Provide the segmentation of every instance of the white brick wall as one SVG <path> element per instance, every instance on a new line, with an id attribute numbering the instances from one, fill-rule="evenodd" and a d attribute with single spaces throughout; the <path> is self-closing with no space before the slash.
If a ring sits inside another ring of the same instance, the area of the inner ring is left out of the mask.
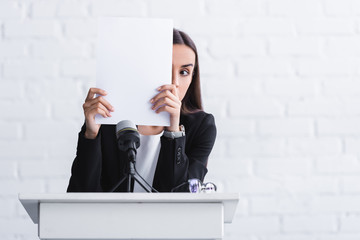
<path id="1" fill-rule="evenodd" d="M 360 240 L 360 32 L 360 0 L 188 0 L 179 2 L 172 0 L 0 0 L 0 9 L 0 144 L 0 227 L 0 239 L 37 239 L 37 230 L 18 201 L 18 192 L 65 192 L 70 174 L 70 167 L 76 151 L 77 134 L 83 122 L 82 104 L 88 88 L 95 83 L 95 65 L 96 17 L 101 16 L 166 17 L 174 18 L 175 26 L 189 33 L 198 44 L 204 103 L 206 110 L 214 114 L 218 128 L 218 138 L 209 162 L 207 180 L 217 183 L 220 192 L 239 192 L 241 197 L 233 224 L 225 226 L 225 240 Z"/>

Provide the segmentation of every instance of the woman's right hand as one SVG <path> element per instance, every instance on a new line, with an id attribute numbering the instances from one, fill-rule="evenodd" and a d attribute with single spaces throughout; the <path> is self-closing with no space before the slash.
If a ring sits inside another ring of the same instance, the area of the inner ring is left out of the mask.
<path id="1" fill-rule="evenodd" d="M 108 117 L 112 117 L 111 116 L 110 112 L 113 112 L 114 110 L 113 106 L 101 96 L 107 96 L 107 92 L 101 89 L 97 88 L 90 88 L 84 104 L 83 105 L 84 112 L 86 125 L 85 138 L 91 139 L 95 139 L 98 134 L 98 132 L 100 128 L 100 124 L 96 124 L 95 121 L 95 115 L 99 114 L 103 116 L 104 118 Z M 102 95 L 94 98 L 95 94 Z"/>

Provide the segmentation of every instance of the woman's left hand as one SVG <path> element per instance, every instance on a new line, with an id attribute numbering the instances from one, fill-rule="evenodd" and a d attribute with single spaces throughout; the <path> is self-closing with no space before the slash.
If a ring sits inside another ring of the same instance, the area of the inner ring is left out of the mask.
<path id="1" fill-rule="evenodd" d="M 164 85 L 160 87 L 157 90 L 161 93 L 159 93 L 149 101 L 153 104 L 152 109 L 156 111 L 156 113 L 159 113 L 164 111 L 170 113 L 170 125 L 169 127 L 165 127 L 165 130 L 169 131 L 174 132 L 180 131 L 179 125 L 180 123 L 180 119 L 181 101 L 178 95 L 178 91 L 177 87 L 173 84 L 169 85 Z"/>

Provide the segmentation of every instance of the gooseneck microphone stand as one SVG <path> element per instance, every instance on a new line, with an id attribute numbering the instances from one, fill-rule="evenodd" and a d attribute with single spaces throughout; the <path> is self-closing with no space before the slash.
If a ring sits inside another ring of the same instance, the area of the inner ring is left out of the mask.
<path id="1" fill-rule="evenodd" d="M 109 192 L 113 192 L 127 179 L 128 181 L 127 192 L 131 192 L 131 184 L 133 179 L 147 192 L 152 192 L 146 188 L 139 180 L 136 175 L 137 175 L 149 186 L 151 190 L 157 192 L 150 184 L 145 181 L 137 171 L 135 166 L 136 160 L 136 156 L 137 152 L 136 150 L 140 145 L 140 136 L 137 130 L 135 125 L 131 122 L 127 120 L 123 120 L 117 124 L 116 129 L 116 133 L 118 146 L 119 150 L 126 153 L 127 157 L 127 166 L 125 175 L 120 180 Z"/>

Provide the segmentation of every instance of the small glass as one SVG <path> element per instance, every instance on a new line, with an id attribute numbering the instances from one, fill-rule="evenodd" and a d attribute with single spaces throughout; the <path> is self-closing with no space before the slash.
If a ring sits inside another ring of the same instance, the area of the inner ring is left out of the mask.
<path id="1" fill-rule="evenodd" d="M 210 182 L 206 183 L 202 183 L 199 179 L 189 179 L 188 181 L 189 187 L 189 191 L 192 193 L 211 193 L 216 192 L 217 188 L 215 184 Z"/>

